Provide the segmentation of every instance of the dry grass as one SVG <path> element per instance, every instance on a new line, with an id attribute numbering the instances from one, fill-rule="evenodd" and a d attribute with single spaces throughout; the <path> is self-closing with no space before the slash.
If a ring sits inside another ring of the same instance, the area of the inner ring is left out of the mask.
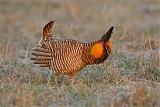
<path id="1" fill-rule="evenodd" d="M 160 37 L 160 15 L 159 0 L 127 0 L 129 1 L 123 0 L 119 1 L 115 0 L 101 0 L 101 2 L 94 0 L 77 0 L 73 1 L 69 0 L 65 1 L 59 0 L 55 0 L 51 1 L 47 0 L 40 1 L 36 0 L 34 1 L 30 0 L 26 1 L 18 0 L 0 0 L 0 15 L 1 13 L 0 22 L 0 106 L 5 107 L 13 106 L 14 107 L 21 106 L 26 107 L 31 106 L 68 107 L 76 106 L 83 107 L 81 106 L 110 107 L 160 107 Z M 86 67 L 78 73 L 77 77 L 83 79 L 83 83 L 72 87 L 69 84 L 69 80 L 67 76 L 61 76 L 60 79 L 61 83 L 57 85 L 53 85 L 54 77 L 53 73 L 49 82 L 49 69 L 42 69 L 34 65 L 29 59 L 31 50 L 38 42 L 42 33 L 43 26 L 51 20 L 55 20 L 57 21 L 54 34 L 54 38 L 70 38 L 82 41 L 89 42 L 97 39 L 109 29 L 113 24 L 115 27 L 114 34 L 112 39 L 113 47 L 112 53 L 108 60 L 103 64 L 99 65 L 88 66 Z"/>

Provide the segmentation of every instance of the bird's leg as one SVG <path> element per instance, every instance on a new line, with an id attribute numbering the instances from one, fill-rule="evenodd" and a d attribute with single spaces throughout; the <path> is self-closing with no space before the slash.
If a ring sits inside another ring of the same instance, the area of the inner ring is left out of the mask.
<path id="1" fill-rule="evenodd" d="M 50 70 L 48 78 L 48 84 L 50 85 L 51 76 L 52 74 L 52 70 Z"/>
<path id="2" fill-rule="evenodd" d="M 81 80 L 76 80 L 75 78 L 75 74 L 70 74 L 69 76 L 71 80 L 71 85 L 75 85 L 83 81 Z"/>
<path id="3" fill-rule="evenodd" d="M 75 83 L 75 74 L 70 74 L 69 76 L 71 80 L 71 85 L 74 85 Z"/>
<path id="4" fill-rule="evenodd" d="M 59 74 L 57 72 L 55 75 L 55 84 L 58 84 L 58 78 Z"/>

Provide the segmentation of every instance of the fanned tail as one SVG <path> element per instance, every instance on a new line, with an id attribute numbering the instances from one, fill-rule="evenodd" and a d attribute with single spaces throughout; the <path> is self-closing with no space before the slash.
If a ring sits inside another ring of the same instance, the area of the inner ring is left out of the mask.
<path id="1" fill-rule="evenodd" d="M 48 50 L 41 47 L 46 41 L 47 40 L 52 38 L 52 36 L 55 24 L 55 21 L 50 21 L 48 24 L 47 23 L 43 29 L 43 34 L 41 40 L 40 40 L 38 45 L 36 45 L 38 46 L 32 49 L 34 50 L 31 54 L 35 57 L 33 57 L 30 59 L 34 61 L 34 64 L 39 64 L 40 67 L 49 67 L 50 65 L 50 60 L 52 59 L 51 54 L 52 53 Z"/>
<path id="2" fill-rule="evenodd" d="M 37 46 L 40 47 L 41 47 L 42 44 L 47 40 L 52 38 L 53 30 L 54 32 L 55 21 L 50 21 L 48 24 L 47 23 L 43 29 L 43 34 Z"/>
<path id="3" fill-rule="evenodd" d="M 46 25 L 45 26 L 43 29 L 43 33 L 42 40 L 46 40 L 50 38 L 52 38 L 53 30 L 54 32 L 55 21 L 51 21 Z"/>

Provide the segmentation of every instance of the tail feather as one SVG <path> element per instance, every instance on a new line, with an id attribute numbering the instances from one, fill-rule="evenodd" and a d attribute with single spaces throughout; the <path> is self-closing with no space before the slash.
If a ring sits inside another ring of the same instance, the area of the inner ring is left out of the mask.
<path id="1" fill-rule="evenodd" d="M 50 63 L 50 61 L 52 58 L 52 56 L 50 50 L 45 49 L 41 47 L 44 42 L 49 39 L 53 37 L 52 36 L 55 24 L 55 21 L 52 21 L 50 22 L 46 25 L 45 26 L 43 29 L 43 35 L 37 46 L 37 47 L 33 48 L 33 50 L 35 51 L 31 52 L 31 55 L 35 56 L 30 59 L 34 61 L 34 64 L 39 64 L 40 67 L 49 67 Z"/>
<path id="2" fill-rule="evenodd" d="M 46 40 L 50 38 L 52 38 L 52 36 L 55 24 L 55 21 L 52 21 L 48 23 L 43 29 L 43 33 L 42 40 Z"/>

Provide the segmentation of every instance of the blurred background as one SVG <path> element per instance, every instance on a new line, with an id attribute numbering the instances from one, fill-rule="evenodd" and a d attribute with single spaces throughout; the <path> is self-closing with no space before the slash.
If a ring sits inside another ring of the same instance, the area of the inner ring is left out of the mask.
<path id="1" fill-rule="evenodd" d="M 140 1 L 136 0 L 132 1 L 132 0 L 127 1 L 123 0 L 122 1 L 114 0 L 103 0 L 99 1 L 95 0 L 73 0 L 75 1 L 69 0 L 64 1 L 62 0 L 44 0 L 40 1 L 36 0 L 34 1 L 30 0 L 26 1 L 20 0 L 0 0 L 0 15 L 1 13 L 0 22 L 0 48 L 3 50 L 1 56 L 6 50 L 5 44 L 9 43 L 10 46 L 7 48 L 8 53 L 13 50 L 11 48 L 16 51 L 23 56 L 29 55 L 25 51 L 29 49 L 35 45 L 39 40 L 42 34 L 42 30 L 45 24 L 52 20 L 56 20 L 56 24 L 54 34 L 54 38 L 60 38 L 64 39 L 68 38 L 75 39 L 80 41 L 89 42 L 100 38 L 111 26 L 115 27 L 114 31 L 113 42 L 120 43 L 113 49 L 133 48 L 137 47 L 138 48 L 140 44 L 146 42 L 141 38 L 149 37 L 152 44 L 153 49 L 158 48 L 158 42 L 160 34 L 160 4 L 158 0 L 150 0 Z M 125 46 L 124 43 L 128 43 Z M 146 43 L 146 45 L 150 45 Z M 122 41 L 122 43 L 119 42 Z"/>
<path id="2" fill-rule="evenodd" d="M 156 90 L 154 94 L 157 98 L 153 100 L 155 105 L 158 105 L 158 99 L 160 95 L 160 67 L 159 63 L 160 55 L 160 0 L 88 0 L 26 0 L 0 0 L 0 82 L 1 86 L 0 91 L 1 98 L 0 105 L 14 105 L 14 100 L 12 100 L 16 95 L 7 98 L 4 96 L 8 96 L 12 93 L 10 89 L 6 90 L 4 87 L 7 85 L 9 87 L 15 87 L 20 86 L 17 84 L 27 84 L 30 77 L 33 82 L 37 81 L 33 79 L 39 80 L 41 74 L 35 71 L 41 71 L 40 68 L 32 69 L 35 67 L 30 60 L 30 53 L 33 47 L 36 46 L 42 35 L 42 30 L 45 25 L 52 20 L 56 20 L 56 24 L 54 32 L 53 38 L 60 39 L 65 39 L 69 38 L 85 42 L 90 42 L 99 39 L 111 26 L 115 27 L 112 39 L 111 40 L 113 47 L 112 53 L 107 62 L 102 66 L 104 70 L 108 69 L 106 75 L 113 75 L 104 82 L 97 82 L 97 86 L 99 87 L 103 84 L 115 84 L 123 77 L 124 80 L 131 81 L 141 81 L 139 82 L 150 84 L 149 87 Z M 36 88 L 32 88 L 33 93 L 28 94 L 34 98 L 29 101 L 33 103 L 26 103 L 33 106 L 35 101 L 39 102 L 38 96 L 34 95 Z M 117 91 L 113 90 L 104 95 L 112 95 L 108 93 L 114 93 L 118 98 L 119 87 L 114 87 Z M 23 91 L 17 91 L 16 87 L 14 93 L 26 95 Z M 44 99 L 51 97 L 46 97 L 41 100 L 44 104 L 49 105 L 51 103 L 46 103 Z M 89 105 L 94 106 L 94 99 L 91 99 Z M 15 105 L 21 106 L 25 103 L 22 101 Z M 21 83 L 14 81 L 20 78 L 22 78 Z M 113 105 L 117 103 L 117 99 L 113 99 Z M 81 71 L 83 75 L 89 68 Z M 96 104 L 100 105 L 104 103 L 103 100 Z M 121 84 L 132 84 L 130 82 L 125 82 Z M 88 71 L 95 71 L 98 69 L 95 68 Z M 97 98 L 103 98 L 104 93 L 102 92 L 102 96 Z M 35 73 L 32 78 L 32 70 Z M 108 97 L 109 101 L 111 101 L 112 97 Z M 13 86 L 13 82 L 18 85 Z M 20 89 L 25 89 L 22 85 Z M 95 73 L 93 76 L 100 75 Z M 134 84 L 128 86 L 134 87 Z M 154 88 L 151 84 L 155 84 Z M 83 78 L 81 74 L 78 75 Z M 85 97 L 82 102 L 86 100 Z M 88 80 L 85 81 L 89 84 Z M 12 82 L 8 81 L 12 79 Z M 94 85 L 90 83 L 91 86 Z M 27 88 L 26 90 L 31 90 Z M 87 104 L 87 102 L 82 104 Z M 111 102 L 106 103 L 110 104 Z M 94 80 L 98 80 L 99 78 Z M 7 103 L 3 102 L 7 101 Z"/>

